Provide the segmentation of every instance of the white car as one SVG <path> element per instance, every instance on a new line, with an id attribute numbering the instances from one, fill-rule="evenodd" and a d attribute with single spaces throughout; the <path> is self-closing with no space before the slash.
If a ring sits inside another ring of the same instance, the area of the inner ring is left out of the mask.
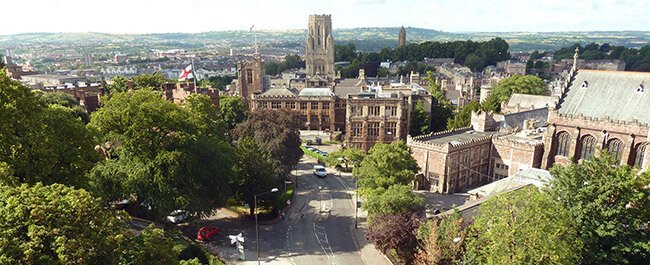
<path id="1" fill-rule="evenodd" d="M 313 173 L 316 177 L 323 178 L 327 177 L 328 174 L 325 168 L 326 167 L 324 167 L 320 165 L 315 165 L 314 168 L 314 173 Z"/>
<path id="2" fill-rule="evenodd" d="M 176 224 L 184 222 L 189 216 L 189 214 L 187 211 L 183 210 L 176 210 L 172 212 L 165 218 L 170 222 Z"/>

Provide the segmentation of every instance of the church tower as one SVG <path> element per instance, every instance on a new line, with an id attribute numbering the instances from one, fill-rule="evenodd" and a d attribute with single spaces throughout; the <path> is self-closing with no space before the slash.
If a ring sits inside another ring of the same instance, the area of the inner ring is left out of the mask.
<path id="1" fill-rule="evenodd" d="M 406 45 L 406 32 L 404 27 L 402 26 L 399 32 L 398 43 L 398 47 L 402 47 Z"/>
<path id="2" fill-rule="evenodd" d="M 332 30 L 331 15 L 309 15 L 307 43 L 305 58 L 306 62 L 306 72 L 308 80 L 315 86 L 323 86 L 333 81 L 335 76 L 334 59 L 334 40 L 332 34 Z"/>

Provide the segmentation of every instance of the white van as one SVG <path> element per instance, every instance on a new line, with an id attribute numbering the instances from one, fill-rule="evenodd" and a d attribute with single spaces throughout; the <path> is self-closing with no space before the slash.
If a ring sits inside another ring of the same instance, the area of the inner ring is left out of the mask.
<path id="1" fill-rule="evenodd" d="M 316 177 L 323 178 L 327 177 L 328 174 L 325 168 L 326 167 L 324 167 L 320 165 L 315 165 L 314 167 L 314 171 L 313 173 Z"/>

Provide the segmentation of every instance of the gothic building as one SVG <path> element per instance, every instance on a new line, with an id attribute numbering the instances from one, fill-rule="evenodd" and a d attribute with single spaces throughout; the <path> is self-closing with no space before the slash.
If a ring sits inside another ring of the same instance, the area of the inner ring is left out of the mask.
<path id="1" fill-rule="evenodd" d="M 399 32 L 398 41 L 398 47 L 401 47 L 406 46 L 406 32 L 404 27 L 402 26 Z"/>
<path id="2" fill-rule="evenodd" d="M 245 104 L 249 110 L 253 108 L 252 99 L 252 95 L 256 93 L 263 93 L 263 82 L 264 68 L 261 55 L 256 52 L 253 56 L 252 60 L 248 61 L 239 61 L 237 64 L 237 85 L 236 94 L 241 97 L 242 97 Z"/>
<path id="3" fill-rule="evenodd" d="M 310 15 L 309 18 L 307 44 L 305 56 L 307 81 L 311 87 L 323 87 L 328 86 L 333 82 L 335 77 L 334 58 L 334 40 L 332 34 L 332 28 L 331 15 Z"/>

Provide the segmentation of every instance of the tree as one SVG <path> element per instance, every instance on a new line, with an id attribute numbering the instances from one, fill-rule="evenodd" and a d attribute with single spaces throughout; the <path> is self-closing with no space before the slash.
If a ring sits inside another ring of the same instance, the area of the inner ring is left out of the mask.
<path id="1" fill-rule="evenodd" d="M 575 264 L 580 261 L 580 255 L 581 245 L 574 222 L 566 209 L 557 203 L 547 194 L 539 192 L 533 185 L 522 189 L 494 196 L 483 203 L 479 209 L 479 213 L 472 226 L 467 246 L 467 253 L 466 258 L 470 264 Z"/>
<path id="2" fill-rule="evenodd" d="M 237 177 L 233 179 L 233 187 L 235 191 L 235 197 L 249 205 L 250 215 L 254 216 L 254 195 L 270 190 L 280 184 L 282 180 L 274 170 L 274 166 L 275 162 L 269 153 L 261 148 L 255 141 L 248 137 L 239 140 L 235 151 L 237 162 L 234 167 L 234 171 Z M 272 201 L 265 198 L 259 198 L 260 205 L 269 205 Z"/>
<path id="3" fill-rule="evenodd" d="M 122 76 L 116 76 L 111 79 L 111 84 L 107 86 L 108 90 L 107 93 L 109 94 L 121 92 L 125 92 L 128 90 L 128 86 L 129 80 L 126 78 Z"/>
<path id="4" fill-rule="evenodd" d="M 55 184 L 48 186 L 38 183 L 32 186 L 25 184 L 15 187 L 3 186 L 0 190 L 0 263 L 5 264 L 115 264 L 115 254 L 120 252 L 128 241 L 128 231 L 124 220 L 126 216 L 107 209 L 86 191 L 70 188 L 60 184 Z"/>
<path id="5" fill-rule="evenodd" d="M 409 184 L 414 180 L 415 174 L 419 169 L 417 163 L 410 154 L 410 150 L 403 141 L 399 141 L 388 144 L 377 144 L 371 148 L 369 153 L 363 160 L 358 168 L 355 168 L 355 174 L 359 179 L 359 186 L 364 194 L 368 194 L 372 190 L 379 188 L 387 189 L 393 185 L 400 184 L 405 185 Z"/>
<path id="6" fill-rule="evenodd" d="M 349 168 L 350 163 L 351 164 L 356 167 L 361 163 L 366 154 L 363 150 L 356 148 L 346 148 L 344 149 L 337 150 L 329 154 L 329 157 L 339 160 L 345 165 L 345 168 Z"/>
<path id="7" fill-rule="evenodd" d="M 219 103 L 221 115 L 222 119 L 229 129 L 234 129 L 236 125 L 242 122 L 246 119 L 247 114 L 247 110 L 242 98 L 238 97 L 230 96 L 220 97 Z"/>
<path id="8" fill-rule="evenodd" d="M 290 110 L 257 110 L 250 113 L 247 120 L 237 125 L 234 131 L 234 136 L 238 139 L 249 137 L 262 146 L 262 149 L 270 153 L 273 158 L 278 161 L 275 166 L 276 172 L 283 174 L 290 172 L 291 168 L 299 161 L 303 154 L 299 133 L 302 123 L 298 113 Z"/>
<path id="9" fill-rule="evenodd" d="M 236 77 L 234 76 L 226 75 L 224 76 L 212 76 L 208 78 L 208 82 L 210 83 L 212 87 L 218 88 L 220 90 L 225 90 L 226 86 L 230 84 Z"/>
<path id="10" fill-rule="evenodd" d="M 650 184 L 650 176 L 647 172 L 640 174 L 634 169 L 627 166 L 611 166 L 618 163 L 610 155 L 604 153 L 591 159 L 578 164 L 573 164 L 566 167 L 556 166 L 551 169 L 554 178 L 550 180 L 549 187 L 547 191 L 561 206 L 566 208 L 577 224 L 579 235 L 584 246 L 582 254 L 584 264 L 645 264 L 650 257 L 649 232 L 647 222 L 650 218 L 650 192 L 647 188 Z"/>
<path id="11" fill-rule="evenodd" d="M 50 92 L 48 93 L 43 93 L 41 97 L 42 101 L 49 105 L 57 105 L 65 107 L 70 109 L 74 115 L 80 118 L 83 122 L 85 124 L 89 123 L 90 117 L 85 108 L 81 106 L 74 96 L 67 94 L 59 92 Z"/>
<path id="12" fill-rule="evenodd" d="M 345 45 L 335 45 L 335 61 L 338 62 L 349 62 L 356 58 L 357 57 L 355 44 L 351 43 L 349 43 Z"/>
<path id="13" fill-rule="evenodd" d="M 141 235 L 131 238 L 127 248 L 122 255 L 122 259 L 120 263 L 125 264 L 140 265 L 157 264 L 161 265 L 174 264 L 179 264 L 179 253 L 174 248 L 174 242 L 164 234 L 164 230 L 156 228 L 152 223 L 149 226 L 142 230 Z"/>
<path id="14" fill-rule="evenodd" d="M 147 87 L 151 88 L 155 90 L 161 90 L 164 83 L 170 82 L 174 82 L 174 80 L 169 79 L 165 78 L 162 74 L 157 72 L 158 73 L 150 74 L 142 74 L 135 76 L 132 80 L 136 87 L 139 88 L 147 88 Z"/>
<path id="15" fill-rule="evenodd" d="M 390 254 L 394 251 L 396 257 L 402 264 L 412 264 L 413 258 L 418 245 L 415 232 L 420 223 L 420 219 L 416 213 L 409 212 L 408 213 L 381 215 L 377 216 L 370 225 L 366 234 L 368 239 L 374 243 L 377 248 L 386 254 Z"/>
<path id="16" fill-rule="evenodd" d="M 428 133 L 429 129 L 429 116 L 426 112 L 422 100 L 418 100 L 415 105 L 414 109 L 411 113 L 411 119 L 409 127 L 409 134 L 412 136 L 416 136 Z"/>
<path id="17" fill-rule="evenodd" d="M 543 81 L 543 80 L 538 77 L 531 75 L 513 75 L 513 76 L 500 80 L 491 91 L 491 95 L 485 99 L 481 106 L 484 111 L 488 111 L 499 112 L 502 103 L 508 100 L 512 93 L 539 95 L 544 95 L 548 93 Z"/>
<path id="18" fill-rule="evenodd" d="M 464 65 L 470 68 L 471 70 L 476 72 L 484 67 L 484 63 L 482 59 L 477 55 L 473 53 L 469 55 L 465 58 Z"/>
<path id="19" fill-rule="evenodd" d="M 46 184 L 59 183 L 75 186 L 85 186 L 86 182 L 83 176 L 99 158 L 93 147 L 92 137 L 81 120 L 75 115 L 71 109 L 57 105 L 48 105 L 28 88 L 17 82 L 9 79 L 4 72 L 0 72 L 0 161 L 4 162 L 13 175 L 5 180 L 12 184 L 41 182 Z"/>
<path id="20" fill-rule="evenodd" d="M 445 131 L 448 119 L 452 117 L 453 113 L 453 108 L 450 101 L 446 97 L 444 93 L 440 87 L 435 83 L 435 79 L 433 75 L 433 72 L 429 71 L 426 78 L 429 84 L 429 92 L 432 96 L 432 100 L 430 116 L 430 122 L 429 131 L 434 132 Z"/>
<path id="21" fill-rule="evenodd" d="M 461 264 L 464 258 L 468 225 L 459 212 L 456 211 L 441 220 L 435 218 L 430 220 L 419 227 L 417 235 L 420 242 L 420 249 L 417 254 L 415 264 L 429 265 L 430 264 Z"/>
<path id="22" fill-rule="evenodd" d="M 380 188 L 373 190 L 368 194 L 364 207 L 368 212 L 369 220 L 373 220 L 375 216 L 389 214 L 395 214 L 415 212 L 421 209 L 424 203 L 423 198 L 416 194 L 414 194 L 409 186 L 397 184 L 399 185 L 392 185 L 386 189 Z"/>
<path id="23" fill-rule="evenodd" d="M 472 111 L 478 111 L 480 108 L 480 104 L 474 100 L 469 102 L 466 106 L 462 107 L 454 116 L 447 121 L 447 129 L 452 129 L 466 127 L 471 125 L 471 115 Z"/>
<path id="24" fill-rule="evenodd" d="M 98 140 L 107 150 L 106 160 L 95 166 L 90 174 L 93 190 L 108 201 L 132 197 L 136 197 L 139 202 L 152 205 L 154 214 L 162 216 L 176 209 L 185 209 L 189 211 L 202 212 L 210 211 L 224 202 L 228 195 L 232 161 L 232 148 L 218 129 L 222 127 L 215 108 L 207 96 L 197 95 L 190 96 L 182 107 L 163 99 L 161 93 L 145 89 L 122 93 L 114 94 L 104 107 L 93 113 L 89 127 L 98 132 Z"/>

